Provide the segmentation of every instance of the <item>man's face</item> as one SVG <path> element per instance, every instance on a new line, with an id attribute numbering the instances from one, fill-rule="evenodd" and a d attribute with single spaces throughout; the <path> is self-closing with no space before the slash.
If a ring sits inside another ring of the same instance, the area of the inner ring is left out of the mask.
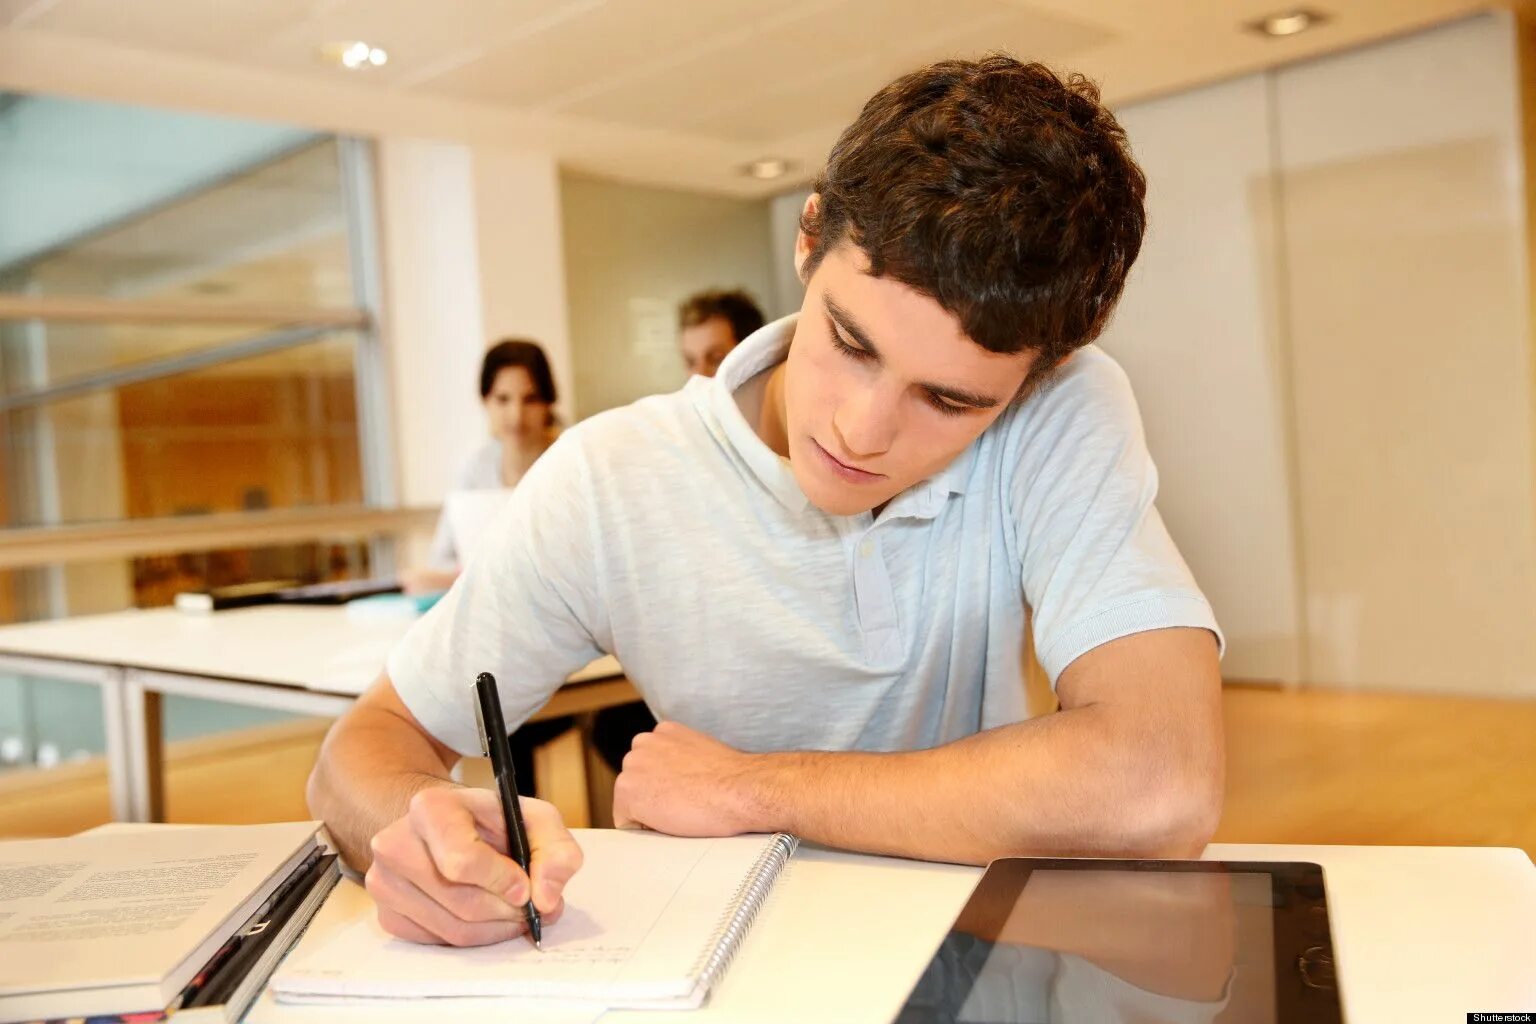
<path id="1" fill-rule="evenodd" d="M 680 348 L 688 373 L 707 377 L 713 377 L 722 361 L 738 341 L 734 335 L 729 321 L 723 317 L 711 317 L 702 323 L 683 328 L 680 335 Z"/>
<path id="2" fill-rule="evenodd" d="M 942 470 L 994 421 L 1022 387 L 1034 359 L 1034 353 L 994 354 L 967 338 L 957 319 L 932 298 L 894 280 L 869 276 L 867 256 L 855 245 L 844 243 L 827 252 L 810 281 L 785 368 L 785 420 L 792 471 L 812 504 L 829 514 L 850 515 L 880 507 L 904 490 Z"/>

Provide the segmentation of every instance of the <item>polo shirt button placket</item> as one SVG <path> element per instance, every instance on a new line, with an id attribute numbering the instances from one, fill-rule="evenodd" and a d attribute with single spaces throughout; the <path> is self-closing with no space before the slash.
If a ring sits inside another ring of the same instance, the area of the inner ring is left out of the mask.
<path id="1" fill-rule="evenodd" d="M 870 532 L 855 546 L 856 557 L 853 569 L 854 594 L 860 626 L 863 637 L 866 660 L 877 661 L 890 657 L 890 647 L 899 641 L 895 611 L 895 601 L 891 582 L 880 554 L 879 540 Z"/>

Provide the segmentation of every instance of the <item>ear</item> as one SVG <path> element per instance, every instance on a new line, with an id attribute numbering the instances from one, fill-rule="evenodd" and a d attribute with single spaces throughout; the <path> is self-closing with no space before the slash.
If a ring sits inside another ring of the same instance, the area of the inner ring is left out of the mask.
<path id="1" fill-rule="evenodd" d="M 794 250 L 794 264 L 796 274 L 803 284 L 808 284 L 803 270 L 816 241 L 816 235 L 806 233 L 804 225 L 808 223 L 819 223 L 820 193 L 812 193 L 807 199 L 802 210 L 800 224 L 802 225 L 797 234 Z"/>

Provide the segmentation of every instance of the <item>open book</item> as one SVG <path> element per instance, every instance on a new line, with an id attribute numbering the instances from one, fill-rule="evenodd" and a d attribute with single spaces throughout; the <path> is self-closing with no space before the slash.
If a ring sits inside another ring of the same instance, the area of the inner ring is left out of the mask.
<path id="1" fill-rule="evenodd" d="M 683 1008 L 701 1005 L 726 968 L 795 847 L 796 839 L 787 835 L 689 839 L 631 830 L 574 830 L 586 862 L 565 890 L 566 908 L 559 920 L 545 927 L 541 954 L 524 937 L 491 946 L 463 949 L 419 945 L 390 937 L 379 925 L 371 907 L 344 902 L 367 900 L 361 889 L 348 885 L 333 895 L 332 904 L 352 918 L 340 928 L 326 927 L 327 907 L 315 927 L 273 977 L 271 988 L 280 1002 L 345 1002 L 384 998 L 469 997 L 513 997 L 597 1003 L 611 1007 Z"/>
<path id="2" fill-rule="evenodd" d="M 90 834 L 60 839 L 26 840 L 0 844 L 0 1021 L 152 1011 L 167 1007 L 296 872 L 319 860 L 318 822 L 245 826 L 217 826 Z"/>

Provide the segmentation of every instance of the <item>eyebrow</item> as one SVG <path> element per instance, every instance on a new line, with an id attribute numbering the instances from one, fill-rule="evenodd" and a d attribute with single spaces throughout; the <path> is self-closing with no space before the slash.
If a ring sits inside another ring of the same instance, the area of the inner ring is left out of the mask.
<path id="1" fill-rule="evenodd" d="M 878 361 L 882 360 L 878 347 L 871 340 L 868 333 L 852 314 L 843 308 L 829 296 L 823 296 L 827 315 L 873 357 Z M 933 382 L 918 382 L 920 386 L 931 393 L 954 403 L 980 409 L 992 408 L 1000 404 L 1000 399 L 980 393 Z"/>

